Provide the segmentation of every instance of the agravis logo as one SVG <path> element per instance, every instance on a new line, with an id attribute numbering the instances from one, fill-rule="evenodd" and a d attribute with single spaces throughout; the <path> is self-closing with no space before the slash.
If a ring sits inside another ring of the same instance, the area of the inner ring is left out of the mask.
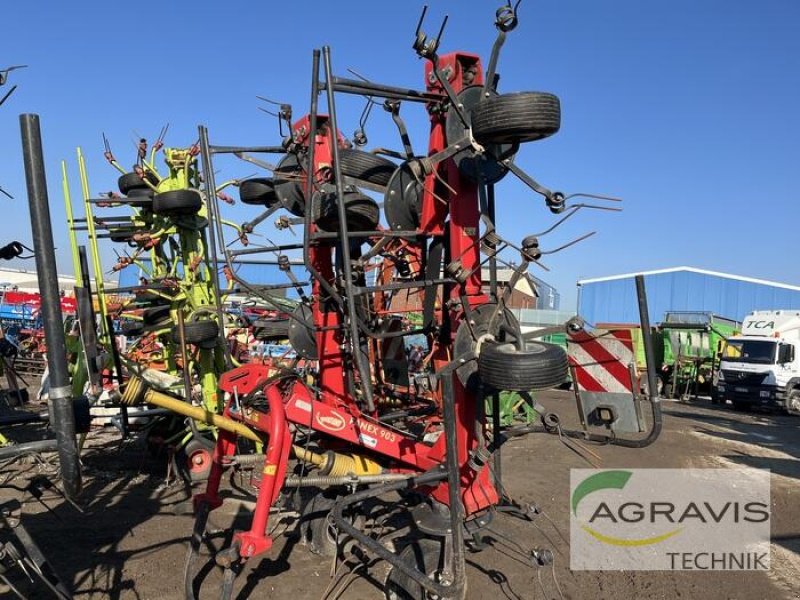
<path id="1" fill-rule="evenodd" d="M 617 471 L 604 471 L 588 477 L 572 492 L 571 503 L 573 515 L 577 516 L 578 505 L 582 499 L 594 492 L 605 489 L 623 489 L 632 475 L 631 471 L 615 470 Z M 587 524 L 582 524 L 582 529 L 599 541 L 607 544 L 619 546 L 644 546 L 659 543 L 675 535 L 681 531 L 680 527 L 655 536 L 643 538 L 626 539 L 603 534 Z M 605 502 L 601 502 L 588 521 L 591 523 L 605 517 L 611 518 L 615 522 L 617 522 L 611 509 Z"/>
<path id="2" fill-rule="evenodd" d="M 576 569 L 665 570 L 687 569 L 756 570 L 769 569 L 769 532 L 770 528 L 769 471 L 742 468 L 738 469 L 651 469 L 605 470 L 573 469 L 571 475 L 570 513 L 571 527 L 571 568 Z"/>

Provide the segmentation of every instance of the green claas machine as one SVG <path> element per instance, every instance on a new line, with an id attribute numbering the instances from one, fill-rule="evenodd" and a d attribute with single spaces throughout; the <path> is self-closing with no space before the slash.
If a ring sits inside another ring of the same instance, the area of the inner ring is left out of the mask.
<path id="1" fill-rule="evenodd" d="M 664 321 L 658 326 L 663 335 L 663 360 L 659 375 L 662 388 L 662 395 L 667 398 L 685 398 L 692 394 L 696 396 L 703 391 L 712 393 L 712 377 L 717 365 L 723 342 L 729 337 L 739 333 L 741 324 L 734 320 L 716 315 L 710 312 L 666 312 Z"/>

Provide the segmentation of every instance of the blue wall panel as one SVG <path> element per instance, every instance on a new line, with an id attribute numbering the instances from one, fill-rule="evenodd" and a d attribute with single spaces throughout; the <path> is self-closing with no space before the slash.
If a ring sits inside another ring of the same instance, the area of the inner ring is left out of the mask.
<path id="1" fill-rule="evenodd" d="M 654 323 L 662 322 L 666 311 L 709 311 L 721 316 L 741 321 L 745 315 L 754 310 L 789 309 L 800 309 L 800 290 L 795 290 L 690 271 L 671 272 L 645 275 L 650 320 Z M 580 286 L 578 313 L 590 323 L 635 323 L 639 321 L 634 277 L 585 283 Z"/>

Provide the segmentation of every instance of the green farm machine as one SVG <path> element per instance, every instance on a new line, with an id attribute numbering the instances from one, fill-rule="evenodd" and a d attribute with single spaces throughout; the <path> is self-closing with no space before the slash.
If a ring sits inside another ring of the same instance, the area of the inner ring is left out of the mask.
<path id="1" fill-rule="evenodd" d="M 731 319 L 721 317 L 710 312 L 692 311 L 680 312 L 666 312 L 664 321 L 658 327 L 663 337 L 663 359 L 660 375 L 663 396 L 667 398 L 687 398 L 690 394 L 696 396 L 702 392 L 712 393 L 712 380 L 718 361 L 723 342 L 729 337 L 739 332 L 741 324 Z"/>

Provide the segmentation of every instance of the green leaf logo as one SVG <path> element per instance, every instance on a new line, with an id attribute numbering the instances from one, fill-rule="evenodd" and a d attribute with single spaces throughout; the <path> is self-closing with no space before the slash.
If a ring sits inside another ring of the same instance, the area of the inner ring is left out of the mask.
<path id="1" fill-rule="evenodd" d="M 572 494 L 571 501 L 571 507 L 574 515 L 577 516 L 577 507 L 581 500 L 591 493 L 604 489 L 623 489 L 632 475 L 631 471 L 617 470 L 610 470 L 595 474 L 582 481 L 575 489 Z"/>

